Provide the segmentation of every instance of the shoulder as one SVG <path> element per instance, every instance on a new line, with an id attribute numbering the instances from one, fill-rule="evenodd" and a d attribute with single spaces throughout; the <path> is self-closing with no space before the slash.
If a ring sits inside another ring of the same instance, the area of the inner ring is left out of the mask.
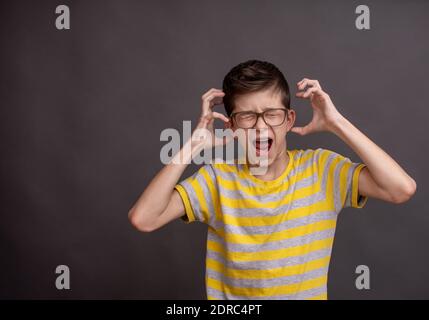
<path id="1" fill-rule="evenodd" d="M 218 175 L 221 174 L 237 174 L 242 171 L 244 170 L 244 164 L 238 163 L 240 162 L 234 161 L 236 162 L 219 162 L 213 163 L 209 165 L 214 174 Z"/>
<path id="2" fill-rule="evenodd" d="M 299 149 L 289 150 L 292 154 L 294 159 L 294 163 L 299 166 L 305 163 L 311 163 L 316 166 L 323 166 L 330 162 L 334 161 L 348 160 L 344 156 L 330 149 L 324 148 L 309 148 L 307 149 Z"/>
<path id="3" fill-rule="evenodd" d="M 201 178 L 213 180 L 216 180 L 217 177 L 222 177 L 228 179 L 234 178 L 238 176 L 244 169 L 244 164 L 219 162 L 214 162 L 216 163 L 205 164 L 201 166 L 198 170 L 194 172 L 193 177 L 201 179 Z"/>
<path id="4" fill-rule="evenodd" d="M 314 162 L 318 161 L 318 160 L 322 154 L 326 154 L 330 150 L 319 148 L 315 149 L 311 148 L 306 148 L 308 149 L 293 149 L 289 150 L 289 151 L 293 157 L 293 161 L 298 165 L 299 165 L 305 162 Z"/>

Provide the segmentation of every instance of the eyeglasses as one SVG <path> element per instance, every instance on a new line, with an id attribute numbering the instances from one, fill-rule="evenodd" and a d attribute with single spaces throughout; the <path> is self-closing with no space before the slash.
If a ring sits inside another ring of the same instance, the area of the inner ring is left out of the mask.
<path id="1" fill-rule="evenodd" d="M 261 116 L 267 126 L 274 127 L 282 125 L 286 119 L 287 109 L 283 108 L 272 108 L 259 113 L 250 111 L 246 111 L 234 113 L 230 116 L 235 124 L 239 127 L 243 129 L 248 129 L 253 128 L 256 124 L 260 116 Z"/>

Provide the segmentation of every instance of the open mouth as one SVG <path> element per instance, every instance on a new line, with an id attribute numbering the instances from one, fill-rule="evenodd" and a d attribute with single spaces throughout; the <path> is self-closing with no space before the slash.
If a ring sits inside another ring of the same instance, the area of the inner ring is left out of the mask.
<path id="1" fill-rule="evenodd" d="M 257 154 L 268 153 L 271 148 L 273 143 L 273 139 L 272 138 L 268 138 L 258 139 L 258 138 L 253 141 L 254 148 L 255 146 L 256 152 Z"/>

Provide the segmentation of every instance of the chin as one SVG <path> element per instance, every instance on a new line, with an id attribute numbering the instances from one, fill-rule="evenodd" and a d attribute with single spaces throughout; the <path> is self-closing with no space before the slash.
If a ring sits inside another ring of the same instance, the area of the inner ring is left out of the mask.
<path id="1" fill-rule="evenodd" d="M 272 164 L 281 157 L 284 152 L 286 152 L 285 148 L 271 148 L 273 149 L 269 150 L 268 157 L 268 165 L 270 165 Z"/>
<path id="2" fill-rule="evenodd" d="M 269 166 L 274 163 L 277 158 L 277 153 L 273 150 L 269 150 L 268 154 L 262 154 L 262 155 L 258 152 L 256 152 L 256 156 L 257 156 L 259 161 L 256 163 L 254 163 L 254 165 L 258 165 L 261 166 L 261 165 L 265 166 Z"/>
<path id="3" fill-rule="evenodd" d="M 277 154 L 269 154 L 268 161 L 268 165 L 270 165 L 274 163 L 277 159 Z"/>

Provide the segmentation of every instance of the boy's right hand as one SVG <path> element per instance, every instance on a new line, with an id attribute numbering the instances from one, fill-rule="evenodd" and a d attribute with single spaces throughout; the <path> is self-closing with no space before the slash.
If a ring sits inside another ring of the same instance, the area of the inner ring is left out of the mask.
<path id="1" fill-rule="evenodd" d="M 225 94 L 222 90 L 212 88 L 205 93 L 202 97 L 202 111 L 200 119 L 198 124 L 193 133 L 191 138 L 192 142 L 192 149 L 199 151 L 208 148 L 224 144 L 226 143 L 225 139 L 217 138 L 214 133 L 214 129 L 213 124 L 215 119 L 219 119 L 223 121 L 226 128 L 230 121 L 226 116 L 220 113 L 213 111 L 213 107 L 216 105 L 219 105 L 223 103 L 223 98 Z"/>

